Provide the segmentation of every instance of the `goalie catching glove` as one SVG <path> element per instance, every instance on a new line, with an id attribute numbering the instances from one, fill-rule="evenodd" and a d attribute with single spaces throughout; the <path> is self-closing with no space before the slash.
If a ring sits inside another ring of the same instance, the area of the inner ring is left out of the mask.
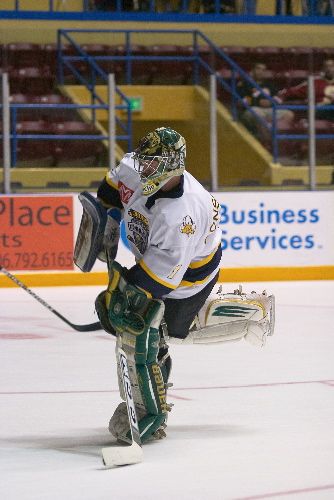
<path id="1" fill-rule="evenodd" d="M 125 280 L 123 268 L 115 261 L 110 269 L 110 281 L 107 290 L 98 295 L 95 305 L 102 326 L 107 332 L 116 335 L 117 339 L 116 353 L 120 347 L 126 354 L 133 396 L 137 414 L 141 441 L 145 442 L 151 439 L 159 439 L 163 437 L 167 413 L 171 409 L 166 400 L 166 391 L 168 374 L 163 362 L 158 362 L 158 353 L 161 345 L 159 329 L 164 313 L 164 303 L 160 300 L 149 299 L 143 291 Z M 115 411 L 109 426 L 110 432 L 118 439 L 125 442 L 131 442 L 130 428 L 125 403 L 121 403 Z M 119 364 L 118 367 L 118 379 L 121 398 L 125 399 Z"/>

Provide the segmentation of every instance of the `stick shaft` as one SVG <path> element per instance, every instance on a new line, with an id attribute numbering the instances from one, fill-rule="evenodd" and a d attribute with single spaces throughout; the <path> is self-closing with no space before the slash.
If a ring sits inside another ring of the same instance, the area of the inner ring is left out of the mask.
<path id="1" fill-rule="evenodd" d="M 138 420 L 134 401 L 133 394 L 129 372 L 128 364 L 126 355 L 124 351 L 117 345 L 117 350 L 120 367 L 120 370 L 126 402 L 128 414 L 130 428 L 132 439 L 138 446 L 141 446 L 141 442 L 138 424 Z"/>
<path id="2" fill-rule="evenodd" d="M 72 323 L 40 297 L 15 276 L 2 266 L 0 264 L 0 271 L 4 274 L 17 285 L 28 293 L 41 304 L 54 314 L 60 319 L 74 329 L 78 331 L 95 331 L 101 329 L 100 322 L 98 322 L 86 325 L 76 325 Z"/>

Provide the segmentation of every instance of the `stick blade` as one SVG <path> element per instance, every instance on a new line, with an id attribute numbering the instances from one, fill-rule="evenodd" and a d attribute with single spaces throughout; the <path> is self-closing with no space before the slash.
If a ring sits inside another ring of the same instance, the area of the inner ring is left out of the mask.
<path id="1" fill-rule="evenodd" d="M 96 322 L 91 324 L 83 325 L 75 325 L 73 324 L 68 322 L 72 328 L 78 331 L 83 332 L 87 332 L 103 330 L 100 322 Z"/>
<path id="2" fill-rule="evenodd" d="M 133 442 L 130 446 L 113 446 L 102 449 L 103 462 L 107 469 L 116 466 L 129 465 L 138 463 L 143 460 L 143 450 L 137 443 Z"/>

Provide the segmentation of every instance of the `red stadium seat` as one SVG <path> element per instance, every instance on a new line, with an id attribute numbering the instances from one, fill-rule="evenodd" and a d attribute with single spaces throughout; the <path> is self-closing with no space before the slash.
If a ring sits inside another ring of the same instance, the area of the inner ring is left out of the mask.
<path id="1" fill-rule="evenodd" d="M 251 68 L 252 62 L 252 61 L 249 55 L 249 51 L 247 47 L 239 46 L 221 46 L 220 49 L 222 49 L 230 58 L 244 69 L 248 70 Z"/>
<path id="2" fill-rule="evenodd" d="M 282 49 L 279 47 L 271 47 L 260 46 L 256 47 L 250 47 L 248 50 L 248 55 L 249 59 L 253 64 L 257 62 L 266 64 L 268 68 L 273 71 L 279 71 L 282 66 L 282 62 L 284 58 L 282 54 Z"/>
<path id="3" fill-rule="evenodd" d="M 294 69 L 294 70 L 289 71 L 286 73 L 287 81 L 287 86 L 294 86 L 299 84 L 308 79 L 309 73 L 307 70 L 298 69 Z"/>
<path id="4" fill-rule="evenodd" d="M 1 44 L 0 45 L 0 69 L 5 67 L 7 64 L 5 56 L 5 45 Z"/>
<path id="5" fill-rule="evenodd" d="M 80 46 L 81 50 L 90 57 L 107 56 L 107 46 L 103 44 L 84 44 Z M 79 61 L 72 61 L 73 66 L 77 69 L 81 76 L 83 76 L 88 80 L 90 80 L 92 73 L 92 68 L 89 62 L 83 59 Z M 81 55 L 77 50 L 73 55 L 79 56 L 81 57 Z M 97 65 L 101 66 L 102 62 L 94 61 Z M 73 54 L 65 54 L 67 55 L 71 55 Z M 94 77 L 97 78 L 97 76 Z"/>
<path id="6" fill-rule="evenodd" d="M 108 45 L 102 44 L 98 44 L 94 43 L 96 44 L 83 44 L 79 47 L 90 56 L 94 57 L 95 56 L 105 56 L 108 50 Z"/>
<path id="7" fill-rule="evenodd" d="M 78 119 L 78 115 L 75 109 L 57 108 L 38 108 L 34 111 L 43 119 L 50 122 L 74 121 Z M 59 94 L 47 94 L 36 96 L 34 102 L 40 104 L 73 104 L 70 98 Z"/>
<path id="8" fill-rule="evenodd" d="M 33 95 L 26 94 L 20 93 L 15 94 L 10 94 L 10 104 L 35 104 L 35 96 Z M 16 121 L 25 120 L 32 120 L 38 117 L 38 111 L 30 108 L 16 108 Z"/>
<path id="9" fill-rule="evenodd" d="M 151 60 L 134 60 L 131 65 L 132 71 L 131 75 L 133 84 L 142 84 L 144 85 L 152 83 L 155 72 L 155 62 Z M 152 55 L 152 47 L 148 46 L 138 45 L 132 45 L 131 55 L 136 56 L 143 56 Z M 119 70 L 118 72 L 120 77 Z"/>
<path id="10" fill-rule="evenodd" d="M 334 139 L 316 139 L 316 145 L 315 143 L 316 153 L 316 160 L 317 164 L 327 165 L 328 164 L 334 164 Z M 334 123 L 330 121 L 324 120 L 315 120 L 315 128 L 316 134 L 330 134 L 334 135 Z M 307 161 L 308 157 L 308 153 L 309 149 L 308 140 L 306 140 L 301 142 L 301 155 L 304 161 Z M 298 122 L 298 126 L 302 133 L 308 133 L 308 121 L 305 119 L 303 119 Z"/>
<path id="11" fill-rule="evenodd" d="M 58 70 L 58 49 L 57 44 L 45 44 L 44 47 L 45 60 L 45 64 L 49 65 L 53 74 L 56 74 Z M 88 65 L 82 59 L 75 61 L 72 60 L 68 62 L 79 74 L 83 76 L 87 75 L 88 71 Z M 68 56 L 81 57 L 81 53 L 72 45 L 68 44 L 64 44 L 61 48 L 61 52 L 62 56 Z M 62 69 L 66 83 L 78 83 L 77 78 L 71 69 L 65 64 L 63 64 Z"/>
<path id="12" fill-rule="evenodd" d="M 206 60 L 209 60 L 211 49 L 208 45 L 198 45 L 197 49 L 195 50 L 195 49 L 194 45 L 181 45 L 183 46 L 179 46 L 180 54 L 185 55 L 194 55 L 197 51 L 200 57 L 201 57 Z"/>
<path id="13" fill-rule="evenodd" d="M 43 54 L 44 58 L 43 60 L 45 65 L 49 66 L 51 71 L 56 74 L 57 69 L 57 65 L 58 47 L 56 43 L 48 43 L 43 46 Z M 71 45 L 64 44 L 62 47 L 62 54 L 67 56 L 71 55 L 73 56 L 78 54 L 75 48 Z M 64 72 L 66 74 L 70 71 L 65 67 Z"/>
<path id="14" fill-rule="evenodd" d="M 320 48 L 314 48 L 313 51 L 313 58 L 311 71 L 315 73 L 319 72 L 322 70 L 323 64 L 326 59 L 334 59 L 334 48 L 332 47 L 322 47 Z"/>
<path id="15" fill-rule="evenodd" d="M 72 109 L 56 108 L 53 109 L 47 108 L 17 108 L 16 115 L 17 121 L 28 120 L 44 120 L 48 122 L 53 121 L 61 121 L 70 120 L 75 121 L 78 117 L 76 110 Z M 35 95 L 19 93 L 10 95 L 10 102 L 14 104 L 72 104 L 72 101 L 67 97 L 57 94 Z"/>
<path id="16" fill-rule="evenodd" d="M 5 49 L 6 53 L 7 65 L 19 68 L 21 67 L 38 66 L 42 66 L 44 63 L 44 56 L 42 46 L 38 44 L 32 43 L 26 43 L 11 43 L 7 45 Z"/>
<path id="17" fill-rule="evenodd" d="M 98 129 L 93 124 L 80 121 L 66 121 L 64 122 L 52 123 L 51 126 L 54 134 L 63 135 L 68 135 L 72 134 L 73 135 L 97 135 L 100 133 Z"/>
<path id="18" fill-rule="evenodd" d="M 301 141 L 296 139 L 280 139 L 277 141 L 278 151 L 278 161 L 283 165 L 291 165 L 298 164 L 300 161 L 301 151 L 300 153 Z M 278 134 L 284 135 L 288 135 L 297 134 L 296 124 L 287 120 L 281 120 L 277 121 L 276 129 Z M 273 144 L 266 139 L 264 146 L 273 154 Z"/>
<path id="19" fill-rule="evenodd" d="M 152 84 L 183 84 L 190 83 L 193 65 L 182 60 L 164 59 L 156 60 L 151 62 L 153 74 L 152 79 Z M 154 56 L 169 57 L 182 56 L 186 54 L 182 51 L 182 47 L 175 45 L 170 45 L 166 44 L 164 45 L 155 45 L 151 46 L 150 55 Z"/>
<path id="20" fill-rule="evenodd" d="M 113 57 L 121 57 L 124 59 L 111 59 L 108 61 L 99 62 L 99 64 L 107 74 L 114 73 L 116 81 L 118 85 L 127 83 L 127 68 L 125 58 L 127 54 L 126 45 L 122 44 L 117 45 L 112 45 L 108 46 L 106 55 Z M 132 61 L 131 70 L 131 83 L 143 84 L 147 84 L 151 83 L 151 75 L 153 70 L 152 61 L 146 61 Z M 144 56 L 148 54 L 150 49 L 146 45 L 131 44 L 131 51 L 130 55 L 135 56 Z"/>
<path id="21" fill-rule="evenodd" d="M 85 141 L 72 141 L 68 140 L 66 141 L 57 141 L 54 151 L 56 166 L 90 166 L 99 166 L 104 152 L 104 148 L 101 142 L 93 141 L 89 140 Z"/>
<path id="22" fill-rule="evenodd" d="M 9 100 L 10 98 L 10 103 L 17 104 L 22 104 L 33 103 L 34 101 L 35 96 L 21 93 L 16 93 L 18 94 L 11 94 Z"/>
<path id="23" fill-rule="evenodd" d="M 34 134 L 43 135 L 52 133 L 52 131 L 49 123 L 43 120 L 36 120 L 32 121 L 21 121 L 16 124 L 16 132 L 19 134 L 29 135 Z"/>
<path id="24" fill-rule="evenodd" d="M 217 97 L 225 106 L 229 106 L 231 104 L 232 98 L 231 94 L 228 90 L 224 88 L 222 84 L 218 80 L 217 85 Z M 221 77 L 225 80 L 228 85 L 231 85 L 231 81 L 232 71 L 228 68 L 221 68 L 218 72 L 217 70 L 217 75 Z"/>
<path id="25" fill-rule="evenodd" d="M 99 164 L 105 149 L 101 141 L 86 139 L 77 139 L 73 140 L 65 139 L 63 140 L 55 140 L 54 151 L 56 165 L 80 166 L 84 165 L 95 166 Z M 52 133 L 62 135 L 97 135 L 100 133 L 93 124 L 76 121 L 74 122 L 64 122 L 51 124 Z"/>
<path id="26" fill-rule="evenodd" d="M 200 45 L 197 49 L 198 56 L 200 60 L 218 69 L 218 63 L 216 65 L 216 59 L 215 55 L 209 46 L 205 45 Z M 193 71 L 195 67 L 195 62 L 189 61 L 183 61 L 184 69 L 184 83 L 189 84 L 193 83 Z M 180 46 L 178 54 L 184 56 L 195 56 L 196 52 L 193 45 L 188 45 L 186 46 Z M 207 77 L 208 73 L 199 63 L 199 72 L 201 79 L 205 76 Z M 219 64 L 221 67 L 221 62 Z"/>
<path id="27" fill-rule="evenodd" d="M 300 47 L 296 46 L 294 47 L 287 47 L 282 50 L 282 66 L 282 70 L 289 71 L 294 70 L 313 71 L 313 57 L 314 49 L 310 47 Z"/>
<path id="28" fill-rule="evenodd" d="M 54 166 L 53 145 L 51 141 L 43 140 L 19 140 L 17 144 L 17 161 L 16 166 L 29 167 L 40 166 L 45 167 Z"/>
<path id="29" fill-rule="evenodd" d="M 33 67 L 15 68 L 9 71 L 10 87 L 13 93 L 26 93 L 36 95 L 51 92 L 55 84 L 55 75 L 52 74 L 49 67 L 39 67 L 35 66 Z"/>

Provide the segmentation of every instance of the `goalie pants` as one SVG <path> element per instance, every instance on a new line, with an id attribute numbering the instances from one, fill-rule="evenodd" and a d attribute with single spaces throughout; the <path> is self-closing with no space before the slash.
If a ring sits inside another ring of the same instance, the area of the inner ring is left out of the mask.
<path id="1" fill-rule="evenodd" d="M 192 323 L 195 317 L 204 304 L 206 300 L 209 296 L 214 286 L 218 282 L 219 272 L 200 292 L 190 297 L 182 299 L 170 299 L 168 298 L 164 299 L 165 309 L 164 318 L 167 326 L 168 336 L 184 339 L 187 336 Z"/>

